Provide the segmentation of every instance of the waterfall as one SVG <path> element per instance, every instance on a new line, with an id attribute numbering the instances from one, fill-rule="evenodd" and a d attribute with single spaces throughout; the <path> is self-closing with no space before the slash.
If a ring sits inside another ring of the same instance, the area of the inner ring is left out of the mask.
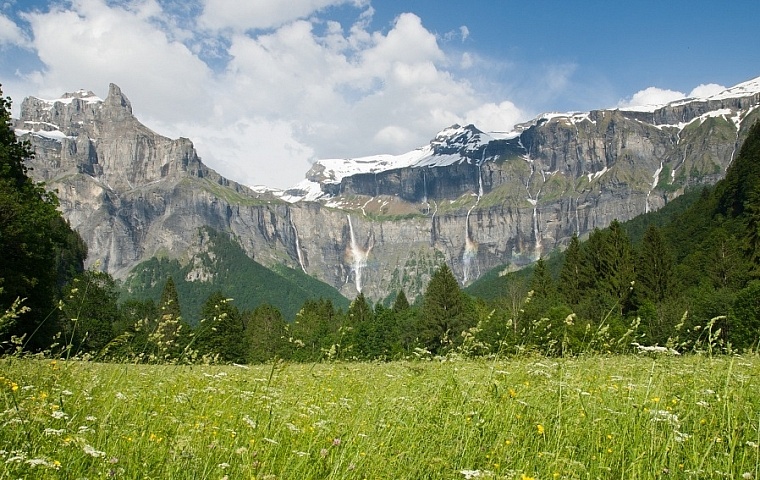
<path id="1" fill-rule="evenodd" d="M 304 263 L 303 254 L 301 250 L 300 245 L 298 233 L 296 226 L 291 217 L 290 220 L 291 226 L 294 232 L 295 240 L 295 247 L 299 264 L 302 269 L 304 273 L 307 273 Z"/>
<path id="2" fill-rule="evenodd" d="M 426 179 L 426 171 L 423 167 L 422 171 L 423 181 L 423 196 L 422 203 L 424 203 L 427 207 L 427 213 L 431 212 L 430 211 L 430 206 L 428 200 L 427 186 Z"/>
<path id="3" fill-rule="evenodd" d="M 662 171 L 664 166 L 662 160 L 659 167 L 654 173 L 652 185 L 646 196 L 645 203 L 645 213 L 649 213 L 650 209 L 649 198 L 652 192 L 657 186 L 659 180 L 659 176 Z"/>
<path id="4" fill-rule="evenodd" d="M 369 245 L 367 249 L 362 248 L 357 241 L 351 220 L 350 215 L 347 215 L 350 235 L 350 241 L 349 250 L 351 267 L 354 272 L 355 281 L 355 285 L 357 292 L 362 292 L 362 273 L 367 264 L 367 259 L 372 248 L 372 244 Z"/>
<path id="5" fill-rule="evenodd" d="M 469 227 L 469 220 L 470 214 L 477 204 L 470 208 L 466 216 L 465 239 L 465 245 L 462 259 L 463 269 L 463 284 L 467 284 L 470 277 L 470 269 L 471 269 L 473 260 L 476 260 L 477 256 L 478 244 L 472 240 Z"/>
<path id="6" fill-rule="evenodd" d="M 477 166 L 478 166 L 478 175 L 479 187 L 478 192 L 477 201 L 478 203 L 483 195 L 483 188 L 482 173 L 481 169 L 483 164 L 485 160 L 485 154 L 488 146 L 484 147 L 482 156 L 480 161 Z"/>
<path id="7" fill-rule="evenodd" d="M 535 242 L 534 246 L 535 254 L 536 258 L 540 258 L 541 246 L 541 241 L 540 232 L 538 228 L 538 223 L 537 204 L 538 194 L 535 199 L 529 198 L 527 201 L 533 205 L 532 218 L 533 231 Z"/>

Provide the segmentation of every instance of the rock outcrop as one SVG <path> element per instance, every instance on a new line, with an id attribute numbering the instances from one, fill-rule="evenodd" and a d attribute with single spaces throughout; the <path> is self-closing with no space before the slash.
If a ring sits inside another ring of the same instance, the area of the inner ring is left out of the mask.
<path id="1" fill-rule="evenodd" d="M 412 299 L 421 292 L 438 264 L 446 261 L 464 285 L 496 266 L 521 266 L 566 243 L 571 237 L 660 207 L 690 186 L 713 183 L 721 178 L 757 117 L 760 91 L 749 82 L 714 97 L 679 102 L 646 111 L 601 110 L 580 114 L 546 114 L 503 135 L 485 134 L 473 126 L 446 128 L 427 146 L 403 156 L 378 156 L 356 161 L 319 161 L 300 185 L 286 192 L 257 192 L 222 177 L 202 163 L 188 139 L 171 140 L 147 129 L 132 114 L 130 102 L 114 84 L 104 101 L 83 90 L 54 101 L 26 98 L 15 126 L 17 134 L 31 141 L 37 154 L 30 164 L 35 178 L 58 190 L 62 211 L 88 244 L 91 263 L 123 279 L 141 262 L 157 255 L 184 258 L 199 248 L 199 228 L 206 226 L 231 234 L 251 257 L 264 265 L 287 264 L 332 285 L 352 299 L 359 290 L 377 301 L 404 289 Z"/>

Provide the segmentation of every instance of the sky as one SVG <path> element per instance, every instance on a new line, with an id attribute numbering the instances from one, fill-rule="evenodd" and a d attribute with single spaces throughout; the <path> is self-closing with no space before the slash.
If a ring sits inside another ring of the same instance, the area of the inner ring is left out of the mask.
<path id="1" fill-rule="evenodd" d="M 710 1 L 696 0 L 641 1 L 379 0 L 0 0 L 0 82 L 4 96 L 12 97 L 14 117 L 26 96 L 54 99 L 83 88 L 105 99 L 110 83 L 116 83 L 131 102 L 135 116 L 154 131 L 171 138 L 190 137 L 204 162 L 228 178 L 244 184 L 288 188 L 301 181 L 315 160 L 403 153 L 427 144 L 437 132 L 453 124 L 473 124 L 483 131 L 505 131 L 540 114 L 665 103 L 689 96 L 706 96 L 760 75 L 760 36 L 757 32 L 755 0 Z"/>

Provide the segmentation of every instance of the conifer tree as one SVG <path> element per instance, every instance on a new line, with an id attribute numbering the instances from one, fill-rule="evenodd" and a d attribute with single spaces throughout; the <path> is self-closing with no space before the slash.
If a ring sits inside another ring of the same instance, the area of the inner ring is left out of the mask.
<path id="1" fill-rule="evenodd" d="M 461 332 L 472 326 L 474 314 L 469 307 L 466 296 L 461 290 L 455 277 L 447 265 L 443 264 L 434 274 L 423 297 L 422 310 L 420 314 L 418 332 L 423 345 L 434 353 L 439 353 L 449 346 L 459 342 Z"/>
<path id="2" fill-rule="evenodd" d="M 558 288 L 559 292 L 567 303 L 571 305 L 576 305 L 580 302 L 582 295 L 581 285 L 582 267 L 582 254 L 580 242 L 576 234 L 574 234 L 565 252 L 564 262 L 560 271 Z"/>
<path id="3" fill-rule="evenodd" d="M 666 242 L 659 229 L 651 224 L 647 229 L 642 240 L 636 272 L 636 282 L 635 289 L 641 299 L 651 300 L 656 303 L 661 302 L 672 293 L 674 286 L 673 268 L 674 263 L 672 254 Z"/>
<path id="4" fill-rule="evenodd" d="M 409 307 L 409 303 L 403 289 L 398 292 L 392 308 L 395 313 L 398 313 L 407 310 Z"/>
<path id="5" fill-rule="evenodd" d="M 65 289 L 65 300 L 62 305 L 64 342 L 72 348 L 73 353 L 84 352 L 97 352 L 104 347 L 116 334 L 114 330 L 119 318 L 116 286 L 112 277 L 108 273 L 88 270 L 76 276 L 73 280 Z"/>
<path id="6" fill-rule="evenodd" d="M 202 320 L 196 334 L 196 345 L 201 354 L 209 356 L 226 363 L 242 363 L 246 361 L 246 350 L 244 340 L 244 326 L 242 316 L 237 308 L 220 292 L 215 292 L 209 296 L 202 308 Z"/>
<path id="7" fill-rule="evenodd" d="M 533 292 L 533 298 L 548 299 L 550 300 L 554 298 L 556 293 L 556 287 L 553 279 L 543 258 L 540 258 L 536 263 L 534 267 L 533 275 L 531 279 L 530 288 Z"/>
<path id="8" fill-rule="evenodd" d="M 245 346 L 248 362 L 259 363 L 282 357 L 286 354 L 287 341 L 286 332 L 287 334 L 286 323 L 280 311 L 275 307 L 268 304 L 261 304 L 248 314 L 245 324 Z"/>

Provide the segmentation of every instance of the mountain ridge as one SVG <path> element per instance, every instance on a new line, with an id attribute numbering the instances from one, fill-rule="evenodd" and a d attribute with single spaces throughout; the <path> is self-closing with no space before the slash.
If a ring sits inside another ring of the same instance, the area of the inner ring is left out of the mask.
<path id="1" fill-rule="evenodd" d="M 64 215 L 86 240 L 92 254 L 88 262 L 124 280 L 138 263 L 162 255 L 188 262 L 197 246 L 198 229 L 206 227 L 233 235 L 249 257 L 268 267 L 281 264 L 303 271 L 335 287 L 347 298 L 362 292 L 370 298 L 383 299 L 403 288 L 411 299 L 420 294 L 438 264 L 446 262 L 463 285 L 496 266 L 519 267 L 564 244 L 573 236 L 658 208 L 690 186 L 713 183 L 722 177 L 746 134 L 747 126 L 757 120 L 760 95 L 754 88 L 757 79 L 730 89 L 741 94 L 674 104 L 646 112 L 615 109 L 567 114 L 545 114 L 504 134 L 486 134 L 473 126 L 444 128 L 429 144 L 400 159 L 389 156 L 366 157 L 359 174 L 346 159 L 335 160 L 351 174 L 331 173 L 330 161 L 317 162 L 307 175 L 317 180 L 286 191 L 253 189 L 225 178 L 201 162 L 189 139 L 168 139 L 143 126 L 132 114 L 131 103 L 114 84 L 103 101 L 84 90 L 56 101 L 25 99 L 15 126 L 18 135 L 31 141 L 38 155 L 29 162 L 35 178 L 58 190 Z"/>

